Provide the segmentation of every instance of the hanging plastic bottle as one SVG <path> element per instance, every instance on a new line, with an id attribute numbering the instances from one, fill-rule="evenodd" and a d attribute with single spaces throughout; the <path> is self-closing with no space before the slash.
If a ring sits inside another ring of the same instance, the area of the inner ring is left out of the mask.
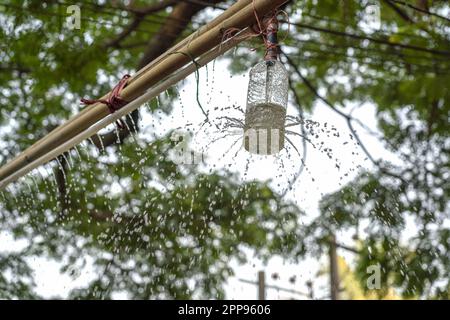
<path id="1" fill-rule="evenodd" d="M 260 62 L 251 69 L 250 73 L 244 129 L 244 148 L 251 153 L 262 155 L 269 155 L 279 153 L 284 147 L 285 121 L 288 98 L 288 83 L 289 79 L 288 74 L 282 63 L 277 60 L 278 56 L 278 42 L 277 38 L 278 22 L 274 16 L 268 21 L 266 42 L 267 50 L 264 61 Z"/>

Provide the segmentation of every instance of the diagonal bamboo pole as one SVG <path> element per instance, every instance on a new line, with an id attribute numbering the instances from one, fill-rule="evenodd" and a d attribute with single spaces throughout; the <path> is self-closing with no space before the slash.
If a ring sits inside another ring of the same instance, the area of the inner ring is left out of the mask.
<path id="1" fill-rule="evenodd" d="M 251 4 L 253 0 L 239 0 L 228 9 L 220 15 L 207 24 L 203 26 L 194 33 L 185 38 L 171 48 L 159 57 L 152 61 L 143 68 L 138 71 L 130 80 L 131 81 L 138 77 L 143 73 L 152 67 L 153 67 L 170 54 L 177 51 L 186 45 L 190 42 L 195 38 L 203 34 L 209 30 L 215 27 L 234 15 L 247 6 Z"/>
<path id="2" fill-rule="evenodd" d="M 17 180 L 31 171 L 48 162 L 54 159 L 65 152 L 70 150 L 83 141 L 90 138 L 103 128 L 113 123 L 122 117 L 132 112 L 146 102 L 154 98 L 191 74 L 208 63 L 235 46 L 246 38 L 240 37 L 234 37 L 201 56 L 196 62 L 191 64 L 177 72 L 157 85 L 116 112 L 104 118 L 85 130 L 44 155 L 18 170 L 0 182 L 0 190 L 5 189 L 7 185 Z"/>
<path id="3" fill-rule="evenodd" d="M 191 62 L 190 56 L 195 58 L 199 56 L 218 45 L 222 40 L 223 32 L 230 28 L 237 28 L 242 29 L 256 23 L 255 10 L 260 17 L 266 14 L 285 3 L 289 0 L 253 0 L 251 5 L 246 6 L 228 18 L 213 27 L 206 25 L 204 33 L 198 36 L 194 36 L 182 47 L 168 55 L 163 59 L 141 74 L 122 91 L 121 97 L 127 101 L 132 101 L 159 81 Z M 74 120 L 62 126 L 55 134 L 50 135 L 42 141 L 30 147 L 0 169 L 0 181 L 4 179 L 18 170 L 49 152 L 86 129 L 98 121 L 109 115 L 109 111 L 106 105 L 98 103 L 88 108 Z"/>
<path id="4" fill-rule="evenodd" d="M 252 3 L 252 0 L 240 0 L 234 4 L 225 12 L 214 19 L 206 25 L 202 27 L 194 33 L 179 42 L 160 56 L 152 61 L 144 67 L 136 72 L 128 81 L 128 85 L 131 85 L 132 82 L 137 80 L 140 76 L 148 70 L 153 67 L 164 59 L 170 54 L 177 51 L 181 48 L 188 44 L 193 39 L 203 34 L 212 28 L 218 25 L 238 12 L 251 3 Z M 85 108 L 80 112 L 72 118 L 66 122 L 66 124 L 76 119 L 85 112 L 89 111 L 89 108 Z M 46 136 L 47 137 L 58 131 L 58 130 L 64 126 L 59 126 Z M 109 93 L 105 95 L 100 99 L 105 99 Z M 43 139 L 39 140 L 42 141 Z"/>
<path id="5" fill-rule="evenodd" d="M 128 85 L 132 85 L 130 84 L 141 76 L 140 75 L 144 73 L 148 70 L 153 67 L 164 59 L 170 54 L 177 51 L 184 46 L 194 39 L 194 38 L 203 34 L 212 28 L 218 25 L 238 12 L 251 3 L 252 3 L 252 0 L 241 0 L 231 6 L 228 10 L 214 19 L 206 25 L 202 27 L 194 33 L 187 37 L 182 40 L 157 58 L 152 61 L 144 67 L 136 72 L 128 81 Z M 73 122 L 85 113 L 90 111 L 91 108 L 86 108 L 82 109 L 79 113 L 72 117 L 63 124 L 57 127 L 44 137 L 35 143 L 32 147 L 36 147 L 40 144 L 46 140 L 51 136 L 56 134 L 69 123 Z M 99 99 L 106 99 L 109 94 L 108 92 L 107 94 Z"/>

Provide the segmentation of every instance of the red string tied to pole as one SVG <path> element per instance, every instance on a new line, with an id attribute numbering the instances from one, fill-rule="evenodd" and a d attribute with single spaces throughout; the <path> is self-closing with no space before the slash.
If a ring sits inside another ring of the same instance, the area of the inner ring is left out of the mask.
<path id="1" fill-rule="evenodd" d="M 106 104 L 111 114 L 117 111 L 127 104 L 128 102 L 120 97 L 120 94 L 127 84 L 128 80 L 131 76 L 129 74 L 125 74 L 119 82 L 113 89 L 106 99 L 89 99 L 81 98 L 81 102 L 86 105 L 91 105 L 97 103 L 101 103 Z M 125 127 L 123 121 L 118 121 L 117 124 L 122 130 Z"/>
<path id="2" fill-rule="evenodd" d="M 248 32 L 244 33 L 241 37 L 245 39 L 260 36 L 262 37 L 266 51 L 264 58 L 267 61 L 271 61 L 278 60 L 280 49 L 278 38 L 279 24 L 278 15 L 282 14 L 286 16 L 289 26 L 289 18 L 286 12 L 282 10 L 276 9 L 261 18 L 258 14 L 254 1 L 253 2 L 253 6 L 256 23 L 250 27 Z M 241 31 L 241 29 L 235 28 L 229 28 L 223 32 L 222 42 L 231 38 Z M 254 47 L 252 51 L 257 50 Z"/>
<path id="3" fill-rule="evenodd" d="M 278 31 L 278 27 L 279 23 L 275 13 L 272 17 L 266 18 L 266 21 L 262 22 L 266 25 L 266 36 L 263 36 L 264 38 L 266 49 L 266 53 L 264 59 L 267 61 L 273 61 L 278 59 L 279 52 L 278 35 L 277 37 Z"/>

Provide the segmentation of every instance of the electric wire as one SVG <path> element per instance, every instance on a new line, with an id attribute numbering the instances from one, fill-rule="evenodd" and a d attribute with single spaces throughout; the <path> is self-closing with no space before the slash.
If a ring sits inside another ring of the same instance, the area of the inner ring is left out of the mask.
<path id="1" fill-rule="evenodd" d="M 436 17 L 443 20 L 447 22 L 450 22 L 450 19 L 446 17 L 431 11 L 424 9 L 418 7 L 406 2 L 398 0 L 386 0 L 389 2 L 399 4 L 403 6 L 405 6 L 423 14 L 425 14 Z"/>

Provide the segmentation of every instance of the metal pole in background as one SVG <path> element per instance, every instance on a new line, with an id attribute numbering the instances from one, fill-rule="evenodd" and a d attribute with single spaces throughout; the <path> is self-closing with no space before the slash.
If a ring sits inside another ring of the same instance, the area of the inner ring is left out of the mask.
<path id="1" fill-rule="evenodd" d="M 337 256 L 336 243 L 336 239 L 334 234 L 333 233 L 330 237 L 329 251 L 330 267 L 330 288 L 331 300 L 339 300 L 339 274 Z"/>
<path id="2" fill-rule="evenodd" d="M 258 300 L 264 300 L 266 299 L 265 286 L 265 272 L 263 271 L 259 271 L 258 274 Z"/>

